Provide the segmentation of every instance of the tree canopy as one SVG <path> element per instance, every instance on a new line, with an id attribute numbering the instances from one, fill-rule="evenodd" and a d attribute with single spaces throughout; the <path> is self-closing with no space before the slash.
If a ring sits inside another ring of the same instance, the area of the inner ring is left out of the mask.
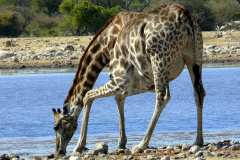
<path id="1" fill-rule="evenodd" d="M 94 34 L 105 22 L 109 18 L 122 10 L 135 11 L 147 11 L 157 7 L 163 3 L 170 3 L 175 2 L 184 4 L 193 14 L 199 18 L 199 22 L 203 30 L 214 30 L 217 25 L 221 25 L 234 20 L 240 20 L 240 0 L 165 0 L 0 0 L 0 36 L 55 36 L 78 35 Z"/>

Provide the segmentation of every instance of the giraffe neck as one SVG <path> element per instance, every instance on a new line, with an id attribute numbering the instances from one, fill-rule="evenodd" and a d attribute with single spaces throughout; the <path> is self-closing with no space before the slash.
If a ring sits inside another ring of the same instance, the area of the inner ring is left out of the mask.
<path id="1" fill-rule="evenodd" d="M 105 25 L 95 36 L 88 46 L 84 53 L 80 59 L 79 66 L 72 85 L 64 102 L 64 107 L 66 107 L 67 111 L 72 111 L 72 109 L 76 107 L 78 108 L 82 108 L 83 104 L 83 99 L 86 93 L 93 88 L 93 86 L 98 76 L 101 71 L 109 62 L 108 47 L 110 46 L 107 44 L 103 44 L 102 42 L 106 35 L 105 33 L 102 33 L 107 26 L 113 21 L 109 20 Z"/>
<path id="2" fill-rule="evenodd" d="M 100 50 L 101 47 L 99 43 L 95 43 L 87 53 L 81 57 L 80 63 L 72 85 L 66 98 L 64 104 L 67 105 L 69 110 L 71 110 L 71 106 L 82 106 L 83 104 L 82 102 L 83 98 L 87 92 L 88 91 L 92 88 L 99 74 L 104 67 L 109 61 L 109 60 L 105 54 L 101 51 L 97 51 L 95 50 Z"/>

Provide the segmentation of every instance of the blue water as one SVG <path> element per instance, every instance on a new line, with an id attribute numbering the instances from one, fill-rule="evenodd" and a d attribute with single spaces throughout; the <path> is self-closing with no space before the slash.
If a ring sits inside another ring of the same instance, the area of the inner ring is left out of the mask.
<path id="1" fill-rule="evenodd" d="M 73 79 L 75 73 L 43 73 L 27 74 L 23 73 L 10 75 L 2 74 L 0 77 L 0 153 L 7 153 L 11 152 L 23 154 L 47 154 L 54 151 L 53 115 L 50 108 L 57 107 L 61 107 Z M 240 140 L 240 68 L 204 68 L 203 73 L 203 81 L 207 94 L 204 106 L 204 128 L 206 141 L 215 141 L 225 139 Z M 154 136 L 151 145 L 157 146 L 170 144 L 183 143 L 191 143 L 194 141 L 196 128 L 196 109 L 194 101 L 192 85 L 187 70 L 184 70 L 182 74 L 174 81 L 170 84 L 171 92 L 171 99 L 167 106 L 162 113 L 154 133 Z M 96 141 L 107 141 L 112 149 L 116 147 L 118 135 L 118 114 L 116 104 L 112 96 L 107 98 L 99 99 L 94 102 L 90 116 L 88 138 L 89 145 L 91 148 Z M 139 141 L 144 134 L 147 127 L 154 108 L 154 93 L 146 93 L 127 98 L 125 107 L 126 121 L 126 129 L 128 137 L 129 147 Z M 108 73 L 102 73 L 99 78 L 95 87 L 102 85 L 108 80 Z M 70 146 L 69 151 L 72 149 L 79 135 L 79 131 L 77 132 Z"/>

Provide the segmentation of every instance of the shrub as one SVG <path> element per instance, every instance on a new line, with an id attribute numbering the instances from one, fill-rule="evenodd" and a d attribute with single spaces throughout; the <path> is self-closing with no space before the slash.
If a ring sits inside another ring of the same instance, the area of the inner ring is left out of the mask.
<path id="1" fill-rule="evenodd" d="M 42 13 L 38 15 L 35 15 L 34 19 L 26 26 L 26 33 L 24 34 L 31 36 L 55 36 L 59 35 L 59 33 L 58 24 L 61 18 L 62 17 L 56 16 L 58 17 L 51 17 L 45 14 Z"/>
<path id="2" fill-rule="evenodd" d="M 233 20 L 239 20 L 240 18 L 240 4 L 235 0 L 209 0 L 207 4 L 211 9 L 211 10 L 213 13 L 216 20 L 216 22 L 218 25 L 222 25 L 227 22 L 229 22 Z"/>
<path id="3" fill-rule="evenodd" d="M 107 19 L 116 14 L 120 11 L 119 7 L 107 8 L 101 7 L 103 6 L 98 6 L 86 0 L 80 1 L 82 2 L 73 5 L 71 0 L 64 0 L 62 4 L 60 6 L 60 12 L 64 14 L 65 15 L 64 17 L 65 21 L 63 23 L 68 25 L 69 26 L 64 29 L 69 30 L 70 30 L 74 32 L 73 34 L 77 34 L 78 35 L 82 34 L 93 33 L 97 31 L 106 21 Z"/>
<path id="4" fill-rule="evenodd" d="M 17 12 L 9 8 L 4 8 L 6 9 L 1 9 L 0 16 L 0 36 L 16 36 L 20 35 L 24 28 L 24 26 L 25 20 L 23 16 L 22 16 Z"/>

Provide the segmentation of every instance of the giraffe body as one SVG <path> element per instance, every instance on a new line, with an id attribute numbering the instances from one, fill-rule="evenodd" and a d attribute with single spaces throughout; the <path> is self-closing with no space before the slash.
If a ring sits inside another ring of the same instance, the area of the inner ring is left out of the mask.
<path id="1" fill-rule="evenodd" d="M 187 66 L 190 74 L 194 89 L 198 115 L 198 124 L 196 144 L 203 145 L 202 128 L 202 110 L 204 97 L 205 93 L 203 87 L 201 78 L 202 62 L 202 36 L 199 27 L 188 11 L 183 6 L 176 4 L 164 5 L 157 9 L 147 13 L 132 13 L 124 12 L 120 13 L 108 23 L 106 27 L 98 33 L 90 44 L 80 62 L 78 70 L 72 87 L 65 102 L 65 111 L 74 117 L 75 122 L 68 122 L 74 125 L 84 105 L 82 126 L 81 127 L 81 135 L 74 152 L 82 152 L 85 148 L 87 136 L 87 130 L 89 115 L 92 103 L 95 99 L 108 96 L 115 96 L 118 107 L 120 119 L 119 121 L 120 127 L 120 131 L 119 148 L 125 148 L 127 141 L 125 130 L 124 113 L 124 101 L 126 97 L 148 91 L 154 91 L 156 95 L 155 109 L 147 130 L 146 134 L 140 143 L 133 148 L 133 153 L 147 148 L 153 132 L 161 112 L 170 98 L 169 82 L 175 79 L 182 71 L 185 65 Z M 100 71 L 107 64 L 109 64 L 110 80 L 104 85 L 96 89 L 91 89 Z M 64 147 L 57 147 L 57 153 L 65 152 Z M 67 133 L 70 129 L 62 127 Z M 57 131 L 61 136 L 60 131 Z"/>

